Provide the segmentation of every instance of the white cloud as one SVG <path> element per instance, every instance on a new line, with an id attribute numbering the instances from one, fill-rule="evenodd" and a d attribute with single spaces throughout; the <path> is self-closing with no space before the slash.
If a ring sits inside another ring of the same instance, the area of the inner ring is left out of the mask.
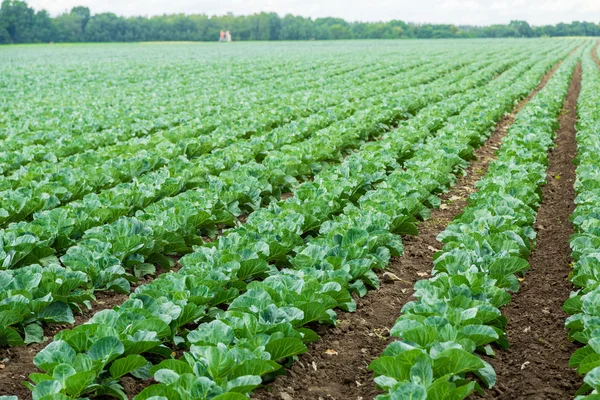
<path id="1" fill-rule="evenodd" d="M 490 7 L 491 10 L 505 10 L 509 7 L 506 1 L 495 1 Z"/>
<path id="2" fill-rule="evenodd" d="M 168 13 L 203 13 L 211 15 L 220 15 L 229 12 L 236 14 L 248 14 L 264 11 L 278 12 L 281 16 L 288 13 L 313 17 L 331 16 L 344 18 L 351 21 L 375 21 L 399 19 L 409 22 L 424 22 L 485 25 L 495 23 L 506 23 L 514 19 L 525 20 L 535 25 L 570 22 L 574 20 L 600 22 L 600 0 L 417 0 L 330 0 L 326 2 L 321 0 L 140 0 L 25 0 L 36 9 L 47 9 L 53 16 L 68 10 L 73 6 L 80 5 L 89 7 L 93 13 L 110 12 L 125 16 L 140 15 L 158 15 Z"/>
<path id="3" fill-rule="evenodd" d="M 478 1 L 472 0 L 463 1 L 459 0 L 446 0 L 442 3 L 441 8 L 452 10 L 467 10 L 471 11 L 482 8 Z"/>

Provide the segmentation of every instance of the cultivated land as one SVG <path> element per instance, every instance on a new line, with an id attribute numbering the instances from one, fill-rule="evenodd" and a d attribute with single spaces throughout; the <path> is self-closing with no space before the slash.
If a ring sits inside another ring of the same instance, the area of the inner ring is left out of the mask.
<path id="1" fill-rule="evenodd" d="M 274 43 L 15 46 L 0 48 L 0 174 L 0 395 L 0 399 L 211 399 L 218 400 L 263 399 L 543 399 L 600 399 L 600 73 L 595 40 L 574 39 Z"/>

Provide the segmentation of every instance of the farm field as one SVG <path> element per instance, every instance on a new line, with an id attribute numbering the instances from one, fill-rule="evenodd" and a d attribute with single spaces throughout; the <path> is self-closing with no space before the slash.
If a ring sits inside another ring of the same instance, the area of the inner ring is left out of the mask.
<path id="1" fill-rule="evenodd" d="M 0 400 L 29 399 L 262 399 L 600 399 L 600 105 L 600 64 L 596 39 L 566 38 L 202 44 L 184 43 L 41 45 L 0 47 L 0 259 Z"/>

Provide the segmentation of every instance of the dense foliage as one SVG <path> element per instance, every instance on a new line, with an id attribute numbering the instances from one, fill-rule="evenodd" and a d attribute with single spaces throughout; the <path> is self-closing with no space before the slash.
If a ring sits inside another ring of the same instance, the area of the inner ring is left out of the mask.
<path id="1" fill-rule="evenodd" d="M 580 22 L 532 27 L 526 21 L 513 21 L 506 25 L 478 26 L 460 26 L 440 24 L 412 24 L 397 20 L 386 22 L 348 22 L 339 18 L 320 18 L 314 19 L 290 15 L 282 17 L 274 13 L 262 13 L 245 16 L 226 15 L 222 16 L 192 15 L 166 15 L 150 17 L 123 17 L 110 13 L 92 14 L 88 7 L 76 6 L 69 12 L 53 18 L 44 10 L 35 11 L 22 0 L 4 0 L 0 8 L 0 43 L 73 42 L 120 42 L 143 41 L 217 41 L 220 30 L 231 30 L 234 40 L 298 40 L 365 39 L 430 38 L 470 38 L 562 36 L 600 36 L 600 25 L 588 22 Z"/>
<path id="2" fill-rule="evenodd" d="M 597 399 L 600 395 L 600 336 L 599 325 L 600 309 L 598 305 L 600 297 L 599 280 L 600 268 L 600 184 L 600 158 L 598 132 L 600 121 L 600 111 L 598 107 L 600 84 L 600 74 L 597 64 L 588 56 L 582 61 L 582 88 L 578 103 L 577 143 L 578 149 L 575 189 L 577 194 L 576 207 L 571 218 L 577 232 L 569 238 L 574 262 L 570 280 L 577 289 L 565 303 L 564 310 L 571 315 L 565 322 L 571 339 L 584 345 L 573 354 L 570 360 L 570 366 L 577 369 L 578 373 L 585 374 L 583 386 L 579 389 L 577 399 Z"/>
<path id="3" fill-rule="evenodd" d="M 242 400 L 259 385 L 269 383 L 317 339 L 317 324 L 336 324 L 338 310 L 355 311 L 355 298 L 379 287 L 378 275 L 403 249 L 402 235 L 417 235 L 417 223 L 441 203 L 438 195 L 450 188 L 505 114 L 534 89 L 546 73 L 562 61 L 549 82 L 520 113 L 466 209 L 440 237 L 446 244 L 436 259 L 434 278 L 417 283 L 416 301 L 407 304 L 391 335 L 400 337 L 371 367 L 389 399 L 459 399 L 496 380 L 492 368 L 473 353 L 493 354 L 489 344 L 507 345 L 500 308 L 515 290 L 536 236 L 532 226 L 558 115 L 574 68 L 591 43 L 582 39 L 515 40 L 249 43 L 229 47 L 206 44 L 126 44 L 5 47 L 6 63 L 0 65 L 0 85 L 8 95 L 0 101 L 0 262 L 0 348 L 40 343 L 26 384 L 34 400 L 102 398 Z M 112 308 L 102 309 L 97 293 L 126 299 Z"/>
<path id="4" fill-rule="evenodd" d="M 370 369 L 375 371 L 377 384 L 389 393 L 377 397 L 382 400 L 410 398 L 417 400 L 464 399 L 476 390 L 481 391 L 480 385 L 491 388 L 496 382 L 496 375 L 491 365 L 474 354 L 495 355 L 491 343 L 503 349 L 509 345 L 505 331 L 506 319 L 499 310 L 511 300 L 511 293 L 519 290 L 519 278 L 529 267 L 527 260 L 535 242 L 536 233 L 533 226 L 541 199 L 539 188 L 546 183 L 546 171 L 548 164 L 548 151 L 552 146 L 560 112 L 571 81 L 571 77 L 585 47 L 589 51 L 590 45 L 583 47 L 564 61 L 544 88 L 518 113 L 486 175 L 476 184 L 479 191 L 469 196 L 469 204 L 437 238 L 445 245 L 434 257 L 433 277 L 415 284 L 415 300 L 404 305 L 402 312 L 391 331 L 391 335 L 400 339 L 388 346 L 382 356 L 371 363 Z M 478 380 L 467 379 L 474 375 Z"/>

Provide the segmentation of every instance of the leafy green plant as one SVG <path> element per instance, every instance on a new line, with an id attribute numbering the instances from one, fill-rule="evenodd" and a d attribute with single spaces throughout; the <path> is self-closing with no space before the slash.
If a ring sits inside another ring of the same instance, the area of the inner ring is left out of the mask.
<path id="1" fill-rule="evenodd" d="M 499 310 L 510 301 L 510 293 L 519 290 L 518 276 L 524 274 L 529 265 L 526 260 L 535 240 L 535 232 L 532 228 L 540 200 L 539 187 L 545 183 L 548 154 L 564 99 L 567 93 L 573 71 L 580 58 L 580 51 L 566 58 L 543 89 L 517 114 L 514 124 L 510 127 L 495 160 L 491 163 L 485 176 L 476 185 L 479 191 L 469 196 L 468 206 L 437 238 L 444 243 L 443 249 L 434 256 L 434 277 L 415 283 L 415 300 L 406 304 L 390 333 L 399 340 L 390 344 L 381 357 L 372 362 L 369 367 L 376 375 L 375 382 L 389 393 L 377 399 L 413 398 L 418 399 L 464 399 L 474 391 L 482 391 L 480 384 L 491 388 L 497 380 L 492 366 L 472 353 L 494 354 L 491 344 L 508 348 L 505 330 L 506 319 Z M 467 378 L 477 376 L 477 381 Z"/>
<path id="2" fill-rule="evenodd" d="M 429 108 L 423 117 L 408 120 L 400 129 L 387 132 L 381 140 L 367 144 L 362 152 L 347 157 L 341 165 L 322 170 L 312 182 L 306 182 L 294 188 L 294 196 L 284 201 L 253 211 L 244 225 L 227 231 L 214 242 L 197 247 L 195 251 L 179 260 L 184 267 L 177 272 L 164 274 L 149 284 L 140 286 L 123 306 L 109 312 L 116 321 L 136 319 L 159 320 L 168 325 L 168 332 L 157 326 L 150 330 L 158 340 L 150 342 L 155 348 L 138 348 L 135 353 L 154 365 L 150 371 L 159 382 L 138 395 L 144 398 L 155 396 L 190 396 L 191 387 L 211 388 L 209 397 L 223 395 L 229 390 L 250 391 L 258 382 L 266 379 L 304 350 L 304 344 L 316 339 L 316 334 L 304 326 L 309 323 L 335 323 L 334 307 L 351 310 L 355 307 L 349 291 L 363 293 L 367 288 L 379 285 L 371 268 L 384 268 L 391 254 L 401 254 L 402 248 L 397 233 L 414 233 L 414 216 L 426 216 L 426 205 L 438 204 L 432 194 L 450 185 L 470 154 L 471 143 L 489 131 L 517 97 L 525 95 L 538 77 L 553 63 L 550 57 L 541 61 L 527 61 L 489 86 Z M 88 354 L 95 335 L 105 336 L 105 332 L 91 327 L 103 318 L 61 333 L 56 339 L 65 341 L 78 354 Z M 456 113 L 456 100 L 466 105 L 488 93 L 497 95 L 498 105 L 490 108 L 486 100 L 467 107 L 461 115 L 451 119 L 452 123 L 427 141 L 429 130 L 440 126 L 438 121 L 427 118 L 436 110 L 450 117 Z M 141 228 L 132 233 L 124 226 L 117 230 L 130 244 L 116 248 L 140 252 L 135 242 L 152 243 L 155 239 Z M 165 343 L 187 349 L 181 362 L 191 366 L 193 374 L 179 363 L 175 372 L 163 371 L 160 360 L 172 361 Z M 229 354 L 237 360 L 247 360 L 254 369 L 243 371 L 212 369 L 210 360 L 227 360 Z M 103 265 L 121 268 L 144 261 L 119 253 L 105 253 Z M 116 324 L 109 335 L 121 342 L 133 333 Z M 481 117 L 483 111 L 486 116 L 475 128 L 463 130 L 464 135 L 455 135 L 456 126 L 471 126 L 474 115 Z M 95 384 L 114 386 L 105 369 L 95 377 Z M 521 86 L 514 86 L 513 79 L 532 67 L 528 80 Z M 387 175 L 387 168 L 396 167 L 400 161 L 406 164 L 406 170 L 399 169 Z M 125 352 L 104 366 L 110 371 L 110 365 L 131 354 Z M 112 249 L 112 246 L 100 246 L 102 234 L 94 238 L 97 248 Z M 90 338 L 90 342 L 77 343 L 79 337 Z M 409 157 L 414 146 L 418 148 L 417 156 Z M 304 235 L 317 232 L 321 233 L 313 239 Z M 381 203 L 384 197 L 397 200 Z M 156 218 L 139 218 L 147 223 Z M 135 371 L 137 377 L 144 377 L 141 371 Z M 288 268 L 278 269 L 271 263 Z M 254 359 L 272 361 L 266 364 Z M 341 216 L 330 219 L 342 210 Z M 487 371 L 483 366 L 478 373 Z"/>
<path id="3" fill-rule="evenodd" d="M 355 119 L 345 121 L 346 135 L 340 136 L 336 126 L 315 134 L 313 139 L 288 147 L 283 151 L 273 151 L 263 160 L 263 164 L 249 163 L 221 174 L 218 180 L 212 177 L 208 178 L 210 185 L 204 189 L 190 190 L 178 196 L 162 200 L 148 207 L 133 218 L 123 218 L 111 224 L 87 232 L 81 245 L 71 248 L 62 260 L 68 268 L 85 273 L 90 280 L 83 283 L 89 291 L 89 285 L 127 293 L 130 281 L 140 276 L 154 273 L 154 266 L 145 260 L 170 268 L 169 262 L 160 254 L 186 252 L 193 245 L 201 243 L 197 235 L 198 228 L 210 234 L 216 224 L 232 224 L 235 216 L 241 213 L 237 205 L 252 209 L 260 206 L 263 199 L 272 193 L 274 185 L 280 188 L 295 182 L 294 178 L 286 175 L 278 167 L 283 159 L 289 173 L 296 174 L 311 173 L 311 166 L 327 157 L 338 154 L 338 150 L 361 143 L 364 134 L 376 134 L 381 127 L 371 131 L 367 126 L 378 126 L 368 112 L 362 112 Z M 470 79 L 445 89 L 450 93 L 489 80 L 497 70 L 501 70 L 513 62 L 509 60 L 504 64 L 496 65 L 481 71 Z M 300 236 L 290 237 L 290 242 L 284 246 L 279 238 L 276 243 L 266 243 L 272 248 L 279 247 L 279 251 L 273 251 L 268 261 L 283 261 L 287 253 L 301 241 Z M 318 226 L 337 209 L 325 207 L 321 221 L 303 211 L 303 215 L 311 220 L 303 224 L 302 229 L 305 233 Z M 373 152 L 369 159 L 385 158 L 392 166 L 396 159 L 384 147 L 377 145 L 364 149 Z M 416 141 L 425 131 L 415 130 L 413 135 L 394 145 L 405 153 L 412 142 Z M 64 215 L 57 209 L 49 212 L 55 215 L 55 221 L 65 227 L 78 220 Z M 346 187 L 332 174 L 329 191 L 333 195 Z M 22 250 L 24 255 L 34 249 L 39 253 L 40 247 L 29 234 L 28 248 Z M 433 108 L 415 121 L 415 126 L 428 123 L 427 117 L 435 113 L 437 109 Z M 310 196 L 310 201 L 326 205 L 327 201 L 316 190 Z M 374 117 L 386 120 L 398 113 L 385 110 Z M 378 165 L 381 170 L 368 179 L 381 179 L 383 171 L 380 164 L 369 162 L 369 168 Z M 476 89 L 460 100 L 466 103 L 480 94 Z M 455 108 L 445 103 L 437 111 L 454 112 Z M 309 195 L 309 185 L 304 185 L 299 198 Z M 356 196 L 360 189 L 348 187 L 348 196 Z M 306 154 L 301 162 L 294 155 L 299 152 Z M 441 96 L 443 92 L 436 90 L 432 96 Z M 19 224 L 18 229 L 29 229 L 27 225 Z M 90 208 L 99 203 L 90 200 Z M 334 189 L 332 184 L 337 180 L 338 188 Z M 291 202 L 288 207 L 293 208 L 298 206 Z M 325 154 L 321 148 L 331 149 Z M 348 164 L 352 169 L 359 165 Z M 263 218 L 271 218 L 268 213 Z M 24 258 L 31 258 L 31 253 Z"/>
<path id="4" fill-rule="evenodd" d="M 600 354 L 598 326 L 597 319 L 600 314 L 598 306 L 599 281 L 598 277 L 599 265 L 598 254 L 600 247 L 598 206 L 600 197 L 598 176 L 600 161 L 598 150 L 598 132 L 597 128 L 600 117 L 597 106 L 600 84 L 600 73 L 596 64 L 590 56 L 586 55 L 582 61 L 582 87 L 578 101 L 577 143 L 578 149 L 575 189 L 577 194 L 575 210 L 571 216 L 576 232 L 570 239 L 570 243 L 574 265 L 569 277 L 574 286 L 578 288 L 565 303 L 563 308 L 570 316 L 566 321 L 566 327 L 569 331 L 569 338 L 584 345 L 571 356 L 569 365 L 585 376 L 584 383 L 577 393 L 576 399 L 596 399 L 600 392 Z"/>

